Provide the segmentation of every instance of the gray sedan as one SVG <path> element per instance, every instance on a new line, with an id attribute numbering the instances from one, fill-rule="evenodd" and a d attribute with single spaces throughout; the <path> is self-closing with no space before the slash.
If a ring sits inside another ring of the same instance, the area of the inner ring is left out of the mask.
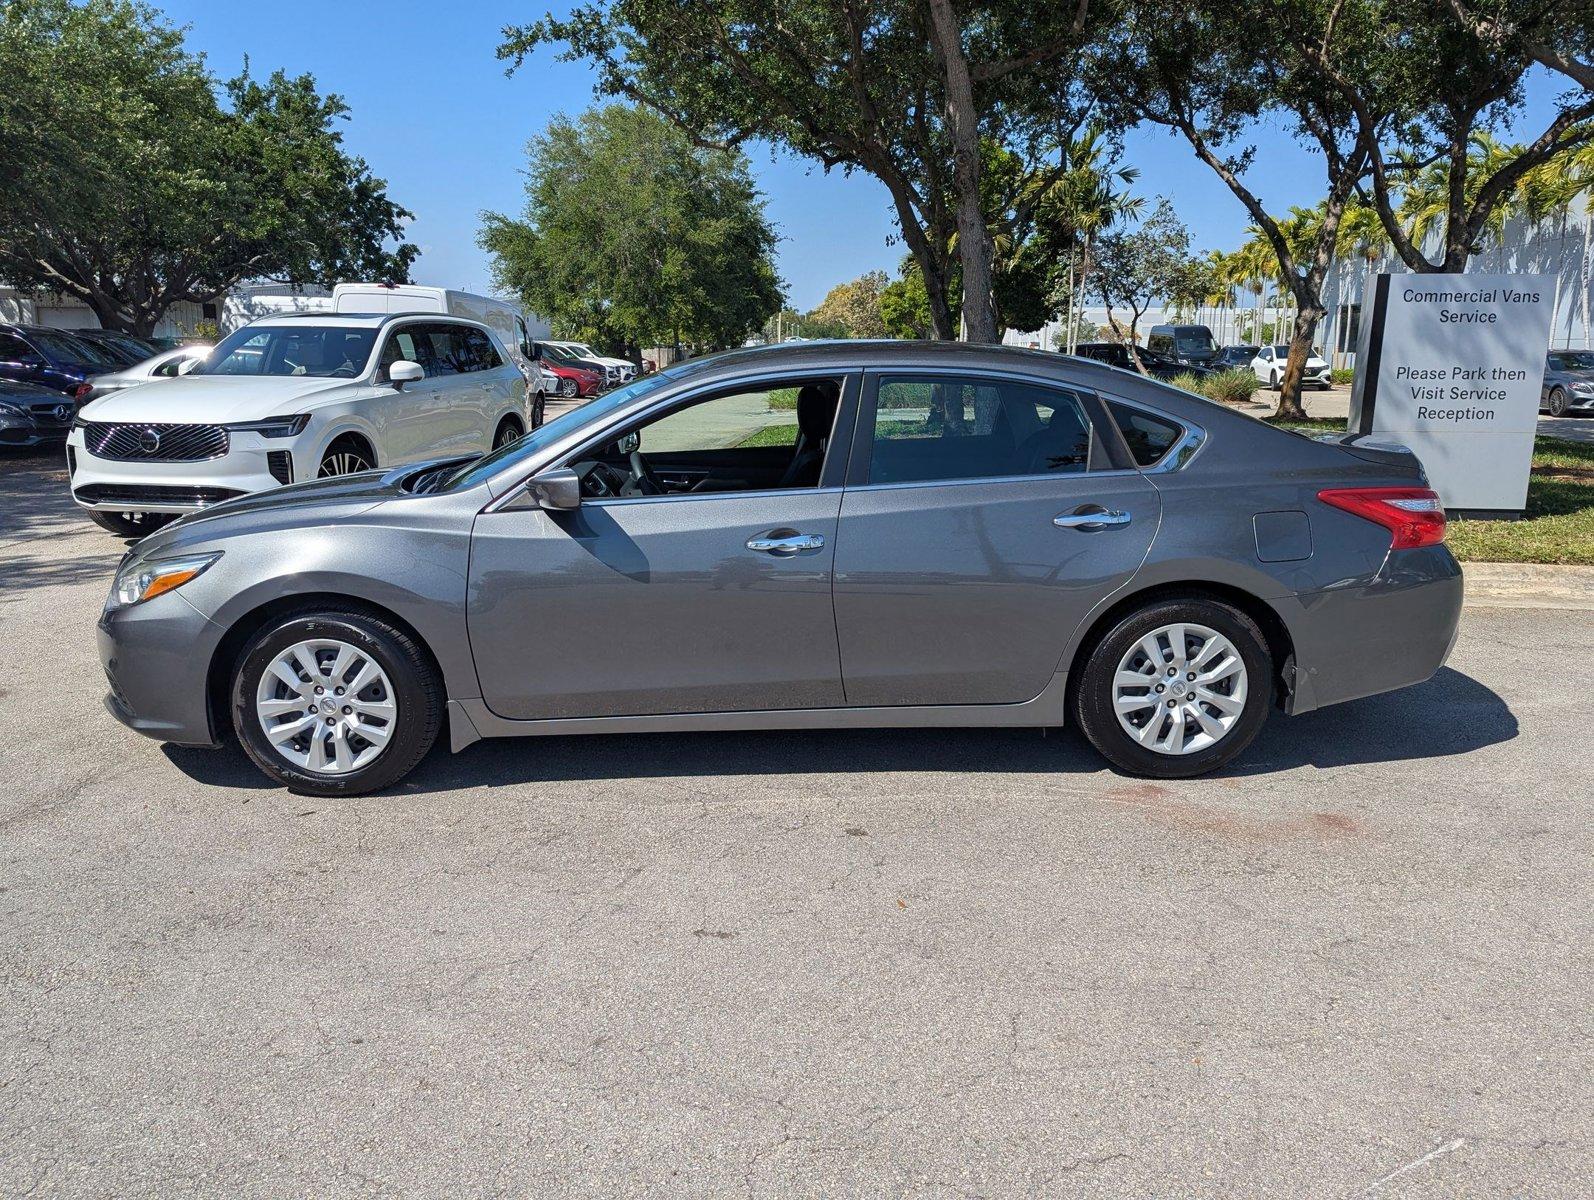
<path id="1" fill-rule="evenodd" d="M 1557 417 L 1594 412 L 1594 351 L 1553 350 L 1547 353 L 1545 373 L 1541 389 L 1540 410 Z"/>
<path id="2" fill-rule="evenodd" d="M 640 379 L 484 457 L 311 482 L 217 504 L 137 542 L 119 568 L 98 630 L 112 713 L 135 729 L 168 742 L 212 746 L 233 735 L 265 774 L 306 794 L 353 794 L 389 786 L 413 770 L 445 726 L 455 751 L 483 737 L 874 726 L 1055 726 L 1072 722 L 1119 770 L 1161 778 L 1217 769 L 1245 749 L 1275 706 L 1293 714 L 1427 680 L 1450 653 L 1462 601 L 1461 569 L 1443 544 L 1445 514 L 1410 452 L 1355 436 L 1312 440 L 1102 364 L 1037 352 L 954 344 L 858 342 L 748 349 L 684 363 Z"/>

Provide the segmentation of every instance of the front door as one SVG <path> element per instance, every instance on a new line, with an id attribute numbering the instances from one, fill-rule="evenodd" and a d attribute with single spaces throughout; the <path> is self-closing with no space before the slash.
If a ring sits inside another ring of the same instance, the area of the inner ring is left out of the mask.
<path id="1" fill-rule="evenodd" d="M 1115 469 L 1091 418 L 1100 409 L 1087 397 L 1058 386 L 998 378 L 947 374 L 880 373 L 866 384 L 852 469 L 841 513 L 835 576 L 835 606 L 847 704 L 857 706 L 1002 704 L 1032 700 L 1050 683 L 1070 637 L 1095 604 L 1133 577 L 1149 550 L 1160 515 L 1158 491 L 1138 470 Z"/>
<path id="2" fill-rule="evenodd" d="M 473 535 L 467 620 L 483 698 L 495 714 L 520 719 L 807 708 L 837 706 L 844 701 L 830 589 L 842 490 L 821 471 L 832 421 L 819 430 L 811 403 L 801 420 L 814 436 L 800 436 L 793 380 L 722 391 L 640 424 L 636 452 L 622 439 L 575 453 L 570 464 L 585 480 L 582 506 L 568 511 L 504 508 L 479 515 Z M 836 392 L 817 404 L 835 417 Z"/>

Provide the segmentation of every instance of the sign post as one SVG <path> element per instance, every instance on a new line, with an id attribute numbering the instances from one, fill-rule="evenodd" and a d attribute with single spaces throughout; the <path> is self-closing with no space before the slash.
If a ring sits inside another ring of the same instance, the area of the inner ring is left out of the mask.
<path id="1" fill-rule="evenodd" d="M 1478 515 L 1519 516 L 1525 504 L 1554 300 L 1544 277 L 1532 275 L 1432 274 L 1381 274 L 1371 280 L 1372 304 L 1362 313 L 1349 425 L 1351 432 L 1382 435 L 1416 452 L 1447 510 Z"/>

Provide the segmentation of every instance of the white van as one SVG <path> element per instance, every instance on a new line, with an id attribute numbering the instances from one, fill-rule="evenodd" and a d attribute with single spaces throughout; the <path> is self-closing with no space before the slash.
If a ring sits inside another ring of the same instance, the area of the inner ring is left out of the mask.
<path id="1" fill-rule="evenodd" d="M 533 329 L 522 312 L 503 300 L 442 287 L 383 283 L 337 283 L 332 292 L 332 310 L 338 314 L 435 313 L 475 320 L 494 330 L 526 378 L 532 404 L 532 429 L 543 424 L 546 394 L 557 391 L 558 381 L 541 369 L 537 338 L 547 338 L 547 328 Z"/>

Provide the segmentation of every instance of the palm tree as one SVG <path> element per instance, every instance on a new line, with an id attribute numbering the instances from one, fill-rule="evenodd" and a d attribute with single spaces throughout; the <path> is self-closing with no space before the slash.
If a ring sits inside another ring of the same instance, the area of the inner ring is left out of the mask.
<path id="1" fill-rule="evenodd" d="M 1254 292 L 1256 299 L 1253 311 L 1252 339 L 1259 343 L 1264 341 L 1263 317 L 1264 301 L 1269 285 L 1275 281 L 1279 273 L 1278 259 L 1270 241 L 1259 227 L 1251 225 L 1247 227 L 1247 241 L 1225 258 L 1226 275 L 1229 281 L 1240 288 Z"/>
<path id="2" fill-rule="evenodd" d="M 1366 288 L 1375 264 L 1384 257 L 1390 247 L 1390 239 L 1376 208 L 1352 199 L 1342 214 L 1337 234 L 1336 256 L 1348 266 L 1352 259 L 1361 258 L 1363 265 L 1361 287 L 1356 300 L 1359 311 L 1365 312 Z M 1342 304 L 1342 310 L 1348 309 L 1348 304 Z"/>

